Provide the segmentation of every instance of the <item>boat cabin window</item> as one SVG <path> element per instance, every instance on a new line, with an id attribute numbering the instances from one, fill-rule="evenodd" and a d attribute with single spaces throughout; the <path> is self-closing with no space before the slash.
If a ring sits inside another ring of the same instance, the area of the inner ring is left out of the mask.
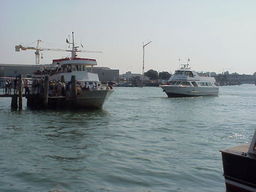
<path id="1" fill-rule="evenodd" d="M 72 70 L 71 65 L 67 65 L 67 72 L 72 72 Z"/>
<path id="2" fill-rule="evenodd" d="M 61 65 L 63 66 L 59 66 L 57 69 L 57 72 L 71 72 L 71 66 L 67 65 Z"/>
<path id="3" fill-rule="evenodd" d="M 183 71 L 175 71 L 175 75 L 183 75 Z"/>
<path id="4" fill-rule="evenodd" d="M 62 71 L 65 72 L 80 71 L 86 71 L 86 66 L 84 65 L 73 65 L 67 64 L 69 65 L 63 65 L 62 67 Z"/>
<path id="5" fill-rule="evenodd" d="M 212 86 L 212 83 L 210 82 L 199 82 L 197 83 L 201 86 Z"/>
<path id="6" fill-rule="evenodd" d="M 196 82 L 192 82 L 192 84 L 194 87 L 198 87 L 197 83 Z"/>
<path id="7" fill-rule="evenodd" d="M 184 86 L 190 86 L 192 85 L 188 82 L 181 82 L 181 85 Z"/>
<path id="8" fill-rule="evenodd" d="M 191 77 L 193 77 L 193 73 L 190 71 L 185 71 L 185 75 Z"/>

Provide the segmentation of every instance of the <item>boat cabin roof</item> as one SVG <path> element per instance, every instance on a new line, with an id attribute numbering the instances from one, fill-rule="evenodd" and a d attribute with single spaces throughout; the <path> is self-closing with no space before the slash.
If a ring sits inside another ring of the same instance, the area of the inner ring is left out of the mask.
<path id="1" fill-rule="evenodd" d="M 82 58 L 72 58 L 74 59 L 69 58 L 65 58 L 63 59 L 57 59 L 53 60 L 53 64 L 62 65 L 85 65 L 92 66 L 97 65 L 96 59 Z"/>

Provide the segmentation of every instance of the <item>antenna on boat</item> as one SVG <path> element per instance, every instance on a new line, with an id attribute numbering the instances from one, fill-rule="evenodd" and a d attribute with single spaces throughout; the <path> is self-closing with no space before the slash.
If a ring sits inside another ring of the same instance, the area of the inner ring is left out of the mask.
<path id="1" fill-rule="evenodd" d="M 190 57 L 189 59 L 188 57 L 186 68 L 189 68 Z"/>
<path id="2" fill-rule="evenodd" d="M 72 52 L 70 53 L 72 53 L 71 57 L 72 59 L 76 57 L 76 49 L 79 47 L 75 47 L 75 43 L 73 42 L 75 42 L 74 37 L 74 32 L 72 32 Z"/>
<path id="3" fill-rule="evenodd" d="M 74 32 L 72 32 L 72 42 L 69 41 L 71 40 L 66 39 L 66 43 L 69 43 L 67 44 L 72 45 L 72 49 L 70 50 L 65 50 L 71 52 L 71 59 L 73 59 L 77 57 L 77 54 L 75 53 L 80 52 L 95 53 L 103 53 L 100 51 L 90 51 L 77 49 L 79 48 L 79 46 L 75 46 L 75 43 Z M 82 43 L 81 46 L 82 47 L 83 47 Z"/>
<path id="4" fill-rule="evenodd" d="M 70 50 L 71 54 L 71 59 L 77 58 L 75 57 L 77 56 L 76 53 L 78 50 L 78 46 L 75 46 L 74 32 L 72 32 L 72 42 L 69 41 L 71 40 L 66 39 L 66 43 L 69 43 L 67 44 L 72 45 L 72 49 Z"/>
<path id="5" fill-rule="evenodd" d="M 190 62 L 190 58 L 187 59 L 187 64 Z"/>

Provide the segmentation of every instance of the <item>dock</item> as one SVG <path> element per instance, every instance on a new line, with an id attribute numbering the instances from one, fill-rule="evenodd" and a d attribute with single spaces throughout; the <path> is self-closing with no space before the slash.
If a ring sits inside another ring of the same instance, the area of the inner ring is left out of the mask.
<path id="1" fill-rule="evenodd" d="M 57 93 L 50 93 L 50 87 L 49 76 L 46 75 L 37 80 L 35 80 L 39 82 L 34 85 L 35 79 L 23 78 L 21 76 L 13 77 L 7 77 L 1 78 L 1 87 L 2 91 L 0 91 L 0 98 L 11 98 L 11 106 L 12 110 L 22 110 L 23 103 L 22 102 L 22 98 L 27 98 L 27 107 L 34 109 L 39 109 L 56 107 L 61 108 L 64 101 L 66 101 L 66 88 L 69 89 L 63 79 L 62 83 L 65 88 L 64 91 L 62 86 L 62 90 Z M 69 90 L 71 97 L 75 98 L 77 93 L 76 86 L 76 77 L 72 75 L 70 86 L 71 90 Z M 54 90 L 58 88 L 54 87 Z"/>

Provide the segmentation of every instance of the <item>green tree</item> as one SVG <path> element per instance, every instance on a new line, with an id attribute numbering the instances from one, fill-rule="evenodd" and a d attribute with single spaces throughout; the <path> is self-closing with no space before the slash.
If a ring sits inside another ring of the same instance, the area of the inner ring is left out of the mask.
<path id="1" fill-rule="evenodd" d="M 149 77 L 150 80 L 157 80 L 158 78 L 158 72 L 152 69 L 149 70 L 143 74 L 148 77 Z"/>
<path id="2" fill-rule="evenodd" d="M 159 79 L 166 80 L 168 80 L 171 76 L 172 75 L 168 72 L 162 71 L 164 72 L 159 72 Z"/>

